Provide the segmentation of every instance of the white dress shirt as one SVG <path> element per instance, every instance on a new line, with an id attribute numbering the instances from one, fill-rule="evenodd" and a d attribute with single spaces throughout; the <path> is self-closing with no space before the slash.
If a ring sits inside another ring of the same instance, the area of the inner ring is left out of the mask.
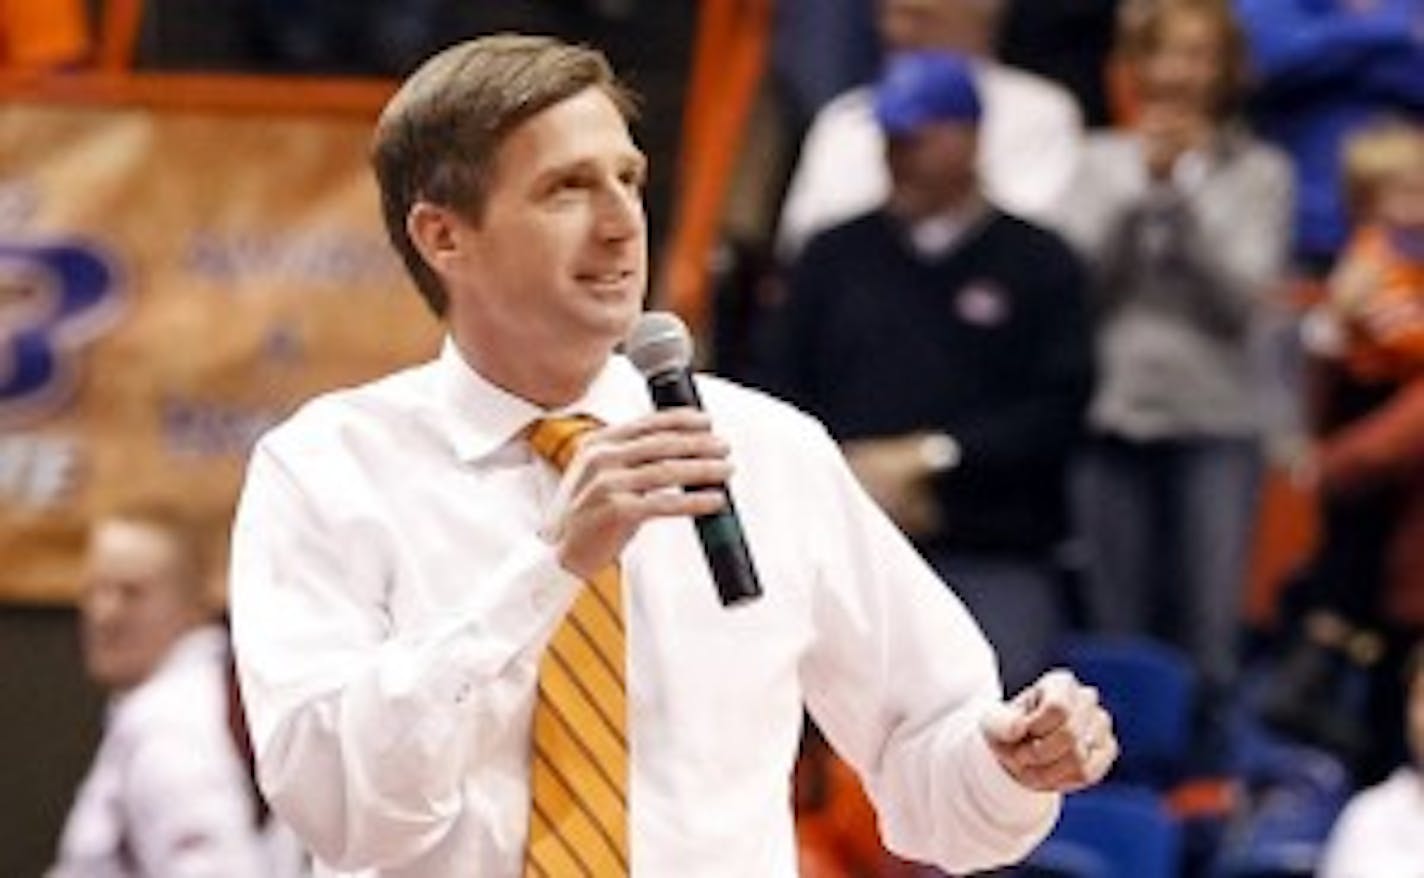
<path id="1" fill-rule="evenodd" d="M 529 450 L 519 431 L 546 412 L 483 381 L 448 342 L 439 360 L 363 387 L 322 397 L 263 438 L 254 454 L 235 529 L 231 598 L 240 670 L 265 792 L 325 866 L 319 875 L 520 876 L 527 821 L 529 737 L 539 654 L 580 586 L 537 535 L 555 495 L 559 475 Z M 729 610 L 720 606 L 690 519 L 660 520 L 642 526 L 621 556 L 628 613 L 632 871 L 635 876 L 795 876 L 796 858 L 789 785 L 806 703 L 830 740 L 865 778 L 892 848 L 958 872 L 1017 858 L 1032 848 L 1054 821 L 1059 797 L 1023 789 L 1001 769 L 976 726 L 982 711 L 1000 697 L 993 656 L 971 618 L 863 493 L 824 430 L 786 405 L 720 380 L 702 377 L 698 387 L 737 468 L 731 486 L 765 590 L 761 600 Z M 627 422 L 652 410 L 645 385 L 625 358 L 613 356 L 582 400 L 560 412 L 592 414 L 607 423 Z"/>
<path id="2" fill-rule="evenodd" d="M 989 200 L 1009 213 L 1033 220 L 1048 221 L 1073 177 L 1084 135 L 1081 113 L 1069 92 L 1047 79 L 991 61 L 979 61 L 974 69 L 983 109 L 979 135 L 978 160 L 980 179 Z M 889 196 L 890 182 L 884 156 L 885 138 L 874 116 L 872 86 L 850 89 L 826 105 L 816 116 L 806 136 L 784 204 L 778 231 L 778 253 L 789 262 L 816 233 L 881 206 Z"/>
<path id="3" fill-rule="evenodd" d="M 1424 878 L 1424 776 L 1415 768 L 1401 768 L 1385 781 L 1358 794 L 1348 804 L 1331 833 L 1318 875 L 1325 878 Z"/>
<path id="4" fill-rule="evenodd" d="M 269 878 L 291 874 L 292 862 L 280 867 L 273 859 L 276 846 L 254 824 L 250 781 L 228 728 L 226 634 L 210 626 L 183 636 L 148 680 L 110 703 L 105 733 L 90 770 L 80 788 L 61 837 L 59 860 L 49 874 L 53 878 L 119 878 L 139 876 L 226 878 Z"/>

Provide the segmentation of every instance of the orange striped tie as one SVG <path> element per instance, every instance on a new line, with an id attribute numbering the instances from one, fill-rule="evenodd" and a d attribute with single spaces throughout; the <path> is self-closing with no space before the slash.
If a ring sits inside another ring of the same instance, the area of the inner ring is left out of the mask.
<path id="1" fill-rule="evenodd" d="M 620 571 L 612 563 L 587 583 L 553 636 L 541 661 L 533 726 L 530 823 L 524 875 L 557 878 L 565 876 L 625 876 L 629 875 L 628 804 L 629 763 L 625 673 L 626 647 Z M 562 470 L 573 457 L 580 437 L 599 424 L 588 417 L 550 418 L 535 422 L 527 438 L 537 453 Z"/>

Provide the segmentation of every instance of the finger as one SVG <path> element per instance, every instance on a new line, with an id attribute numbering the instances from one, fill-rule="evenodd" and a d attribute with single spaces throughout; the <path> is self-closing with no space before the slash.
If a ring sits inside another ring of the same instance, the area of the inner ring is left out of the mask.
<path id="1" fill-rule="evenodd" d="M 1032 687 L 1037 695 L 1036 702 L 1029 714 L 1030 734 L 1040 736 L 1048 735 L 1068 722 L 1078 708 L 1081 699 L 1091 687 L 1084 687 L 1070 672 L 1059 669 L 1047 673 Z M 1096 690 L 1091 690 L 1091 701 L 1096 704 L 1097 695 Z"/>
<path id="2" fill-rule="evenodd" d="M 591 468 L 630 467 L 666 459 L 721 459 L 727 457 L 730 449 L 725 440 L 705 430 L 689 431 L 660 431 L 625 440 L 604 439 L 589 444 L 585 452 L 585 464 Z"/>
<path id="3" fill-rule="evenodd" d="M 997 703 L 991 706 L 981 717 L 980 725 L 982 732 L 991 745 L 1010 745 L 1020 743 L 1027 733 L 1027 718 L 1023 710 L 1014 704 Z"/>
<path id="4" fill-rule="evenodd" d="M 1086 773 L 1088 783 L 1096 783 L 1103 779 L 1111 769 L 1120 754 L 1120 746 L 1115 736 L 1110 734 L 1108 738 L 1090 752 Z"/>
<path id="5" fill-rule="evenodd" d="M 649 519 L 675 517 L 696 517 L 715 513 L 726 507 L 726 493 L 718 489 L 689 490 L 664 490 L 640 495 L 629 492 L 623 492 L 592 499 L 586 495 L 576 496 L 563 514 L 546 526 L 545 539 L 558 539 L 572 527 L 584 533 L 598 531 L 620 532 L 630 535 Z"/>
<path id="6" fill-rule="evenodd" d="M 1028 734 L 1032 737 L 1047 737 L 1065 726 L 1071 715 L 1071 706 L 1065 703 L 1061 696 L 1049 697 L 1045 696 L 1027 716 Z"/>
<path id="7" fill-rule="evenodd" d="M 628 477 L 624 471 L 667 461 L 725 461 L 729 451 L 725 441 L 705 431 L 684 432 L 680 433 L 664 431 L 629 440 L 616 440 L 608 437 L 580 446 L 563 479 L 570 494 L 592 492 L 596 495 L 602 492 L 628 489 Z M 678 477 L 676 472 L 665 472 L 661 480 L 655 470 L 637 477 L 635 488 L 640 491 L 665 487 L 674 483 Z M 679 484 L 710 485 L 725 482 L 730 476 L 730 469 L 717 468 L 692 477 L 692 481 Z"/>
<path id="8" fill-rule="evenodd" d="M 1031 760 L 1025 767 L 1025 774 L 1034 788 L 1061 791 L 1082 786 L 1089 781 L 1089 765 L 1097 756 L 1097 750 L 1090 755 L 1074 745 L 1063 749 L 1057 758 L 1036 763 Z"/>
<path id="9" fill-rule="evenodd" d="M 1095 706 L 1088 714 L 1082 725 L 1082 729 L 1076 737 L 1076 743 L 1083 755 L 1088 755 L 1094 750 L 1102 747 L 1114 740 L 1111 715 L 1100 707 Z"/>
<path id="10" fill-rule="evenodd" d="M 988 738 L 991 748 L 1005 769 L 1015 778 L 1028 785 L 1036 769 L 1030 762 L 1031 758 L 1026 742 L 1008 744 Z"/>
<path id="11" fill-rule="evenodd" d="M 1059 792 L 1071 792 L 1099 782 L 1107 774 L 1119 754 L 1115 739 L 1095 747 L 1083 758 L 1066 758 L 1050 765 L 1028 770 L 1028 774 L 1036 788 Z"/>
<path id="12" fill-rule="evenodd" d="M 708 431 L 711 426 L 711 419 L 704 411 L 690 407 L 680 407 L 657 411 L 634 420 L 597 429 L 588 435 L 586 442 L 625 441 L 664 431 Z"/>
<path id="13" fill-rule="evenodd" d="M 1065 726 L 1045 736 L 1030 736 L 1026 742 L 1027 764 L 1032 767 L 1043 767 L 1056 763 L 1072 754 L 1080 752 L 1081 748 L 1075 735 Z"/>
<path id="14" fill-rule="evenodd" d="M 638 495 L 672 489 L 697 488 L 725 484 L 733 472 L 732 464 L 724 460 L 660 460 L 629 469 L 615 471 L 601 477 L 601 487 L 612 492 L 628 492 Z"/>
<path id="15" fill-rule="evenodd" d="M 1106 711 L 1100 706 L 1098 689 L 1076 683 L 1076 688 L 1070 695 L 1072 706 L 1063 728 L 1067 733 L 1070 747 L 1082 750 L 1103 736 L 1105 730 L 1101 727 L 1107 720 Z"/>
<path id="16" fill-rule="evenodd" d="M 716 489 L 685 491 L 663 491 L 646 494 L 636 500 L 634 516 L 637 524 L 653 518 L 694 517 L 711 514 L 722 510 L 726 504 L 726 493 Z"/>
<path id="17" fill-rule="evenodd" d="M 1067 792 L 1082 788 L 1090 784 L 1087 764 L 1076 758 L 1066 758 L 1044 766 L 1036 767 L 1030 770 L 1030 783 L 1035 789 L 1057 792 Z"/>
<path id="18" fill-rule="evenodd" d="M 1074 706 L 1065 722 L 1046 734 L 1038 735 L 1030 733 L 1028 741 L 1030 756 L 1030 764 L 1040 766 L 1049 765 L 1059 760 L 1076 756 L 1081 759 L 1092 743 L 1110 737 L 1110 721 L 1106 712 L 1097 703 L 1097 692 L 1090 687 L 1082 687 L 1072 696 L 1078 703 Z"/>
<path id="19" fill-rule="evenodd" d="M 1028 767 L 1030 775 L 1045 788 L 1065 792 L 1098 782 L 1107 774 L 1119 753 L 1119 745 L 1111 730 L 1111 720 L 1106 712 L 1099 709 L 1089 724 L 1091 731 L 1085 731 L 1081 740 L 1064 752 L 1060 758 L 1047 764 Z"/>

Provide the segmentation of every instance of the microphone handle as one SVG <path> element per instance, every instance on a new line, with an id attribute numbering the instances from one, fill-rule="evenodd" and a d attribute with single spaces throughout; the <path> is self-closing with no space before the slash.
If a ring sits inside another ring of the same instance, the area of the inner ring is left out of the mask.
<path id="1" fill-rule="evenodd" d="M 696 517 L 694 522 L 722 604 L 727 607 L 757 599 L 763 594 L 731 495 L 726 485 L 708 486 L 722 492 L 726 503 L 719 512 Z M 654 405 L 660 409 L 689 406 L 702 410 L 703 406 L 688 369 L 674 369 L 648 378 L 649 386 Z"/>

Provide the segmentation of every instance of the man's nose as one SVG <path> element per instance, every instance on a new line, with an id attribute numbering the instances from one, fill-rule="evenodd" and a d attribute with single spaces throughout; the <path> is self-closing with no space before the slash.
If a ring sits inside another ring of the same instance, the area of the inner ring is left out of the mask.
<path id="1" fill-rule="evenodd" d="M 637 189 L 619 184 L 611 187 L 604 193 L 599 204 L 598 229 L 603 238 L 610 241 L 620 241 L 636 236 L 643 227 L 644 217 L 641 195 Z"/>

